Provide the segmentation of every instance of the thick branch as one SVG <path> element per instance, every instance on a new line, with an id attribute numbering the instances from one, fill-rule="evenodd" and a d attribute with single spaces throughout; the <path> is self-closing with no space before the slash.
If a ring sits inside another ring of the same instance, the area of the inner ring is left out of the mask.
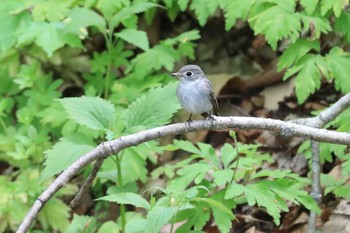
<path id="1" fill-rule="evenodd" d="M 306 139 L 311 139 L 315 141 L 322 141 L 332 143 L 350 145 L 350 134 L 331 131 L 323 129 L 318 129 L 273 119 L 246 117 L 216 117 L 213 121 L 207 120 L 193 121 L 189 127 L 188 123 L 179 123 L 151 129 L 130 135 L 121 137 L 111 141 L 100 144 L 98 147 L 80 158 L 58 176 L 54 182 L 39 196 L 17 230 L 17 233 L 27 232 L 39 212 L 46 202 L 60 189 L 82 168 L 97 159 L 106 158 L 111 155 L 117 153 L 123 149 L 128 147 L 135 146 L 143 142 L 155 139 L 169 135 L 173 135 L 200 130 L 218 130 L 238 128 L 241 129 L 256 129 L 272 131 L 276 134 L 287 137 L 302 137 Z"/>

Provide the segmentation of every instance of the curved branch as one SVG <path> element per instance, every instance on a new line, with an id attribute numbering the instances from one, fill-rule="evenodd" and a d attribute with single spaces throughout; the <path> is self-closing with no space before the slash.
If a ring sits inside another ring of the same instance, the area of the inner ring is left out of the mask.
<path id="1" fill-rule="evenodd" d="M 215 117 L 215 120 L 207 120 L 193 121 L 190 126 L 186 123 L 178 123 L 147 130 L 130 135 L 121 137 L 111 141 L 105 142 L 101 144 L 93 150 L 80 158 L 58 176 L 54 181 L 37 199 L 19 227 L 16 232 L 19 233 L 27 232 L 39 212 L 46 202 L 60 189 L 82 168 L 95 160 L 106 158 L 111 155 L 119 152 L 123 149 L 128 147 L 135 146 L 143 142 L 155 139 L 169 135 L 173 135 L 200 130 L 218 130 L 238 128 L 239 129 L 256 129 L 272 131 L 276 134 L 286 137 L 302 137 L 307 139 L 311 139 L 315 141 L 322 141 L 332 143 L 350 145 L 350 134 L 331 131 L 323 129 L 318 129 L 283 121 L 270 119 L 249 117 Z"/>

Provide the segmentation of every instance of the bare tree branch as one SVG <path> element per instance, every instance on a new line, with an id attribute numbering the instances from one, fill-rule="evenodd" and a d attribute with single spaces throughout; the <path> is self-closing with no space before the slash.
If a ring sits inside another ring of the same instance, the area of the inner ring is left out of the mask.
<path id="1" fill-rule="evenodd" d="M 72 201 L 70 202 L 70 206 L 71 208 L 75 208 L 78 204 L 80 201 L 82 194 L 88 190 L 91 187 L 92 183 L 96 176 L 104 160 L 102 157 L 101 159 L 97 159 L 93 166 L 93 168 L 88 177 L 85 181 L 83 185 L 80 189 L 79 191 Z"/>
<path id="2" fill-rule="evenodd" d="M 247 117 L 216 117 L 213 121 L 207 120 L 193 121 L 190 126 L 186 123 L 178 123 L 151 129 L 130 135 L 121 137 L 114 140 L 102 143 L 96 148 L 83 156 L 76 161 L 58 176 L 54 181 L 37 199 L 17 230 L 17 233 L 27 232 L 39 212 L 46 202 L 74 176 L 79 170 L 95 160 L 106 158 L 112 154 L 116 154 L 125 148 L 138 145 L 143 142 L 166 136 L 201 130 L 213 130 L 232 129 L 236 128 L 243 129 L 256 129 L 272 131 L 276 134 L 286 137 L 302 137 L 306 139 L 310 139 L 316 141 L 322 141 L 332 143 L 350 145 L 350 134 L 331 131 L 323 129 L 317 129 L 301 125 L 271 119 Z"/>

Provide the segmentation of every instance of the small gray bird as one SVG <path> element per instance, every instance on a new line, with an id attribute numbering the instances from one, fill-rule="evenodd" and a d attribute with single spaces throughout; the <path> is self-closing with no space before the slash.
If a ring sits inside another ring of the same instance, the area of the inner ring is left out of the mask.
<path id="1" fill-rule="evenodd" d="M 177 77 L 180 82 L 177 88 L 177 96 L 182 105 L 184 109 L 190 113 L 190 116 L 187 122 L 191 122 L 192 114 L 200 114 L 204 117 L 209 117 L 207 118 L 212 119 L 212 115 L 219 115 L 218 110 L 218 104 L 210 82 L 207 78 L 202 70 L 199 66 L 195 65 L 185 65 L 177 72 L 170 75 Z"/>

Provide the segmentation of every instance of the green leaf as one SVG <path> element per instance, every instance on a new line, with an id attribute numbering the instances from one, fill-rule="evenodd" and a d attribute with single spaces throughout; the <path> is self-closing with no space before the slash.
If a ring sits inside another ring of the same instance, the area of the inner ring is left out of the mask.
<path id="1" fill-rule="evenodd" d="M 304 56 L 311 50 L 313 49 L 319 52 L 320 48 L 319 41 L 316 40 L 312 41 L 304 39 L 298 39 L 295 43 L 291 44 L 286 51 L 284 51 L 283 55 L 279 58 L 278 69 L 280 71 L 284 68 L 290 67 L 291 66 L 300 59 Z"/>
<path id="2" fill-rule="evenodd" d="M 126 193 L 121 193 L 108 195 L 97 199 L 95 200 L 103 200 L 111 202 L 115 202 L 121 204 L 128 204 L 137 207 L 145 208 L 147 210 L 151 209 L 149 204 L 144 198 L 137 194 L 128 192 Z"/>
<path id="3" fill-rule="evenodd" d="M 329 69 L 331 74 L 331 77 L 334 77 L 335 84 L 336 90 L 340 90 L 344 93 L 346 93 L 350 92 L 349 71 L 350 73 L 350 57 L 349 53 L 345 52 L 341 49 L 338 47 L 334 47 L 329 53 L 326 57 L 327 64 L 329 65 Z"/>
<path id="4" fill-rule="evenodd" d="M 49 226 L 53 229 L 60 232 L 67 232 L 67 228 L 69 224 L 69 222 L 70 212 L 69 214 L 70 208 L 61 200 L 56 198 L 52 198 L 50 201 L 48 201 L 40 212 L 38 216 L 38 220 L 39 220 L 42 226 Z"/>
<path id="5" fill-rule="evenodd" d="M 85 136 L 80 134 L 75 134 L 61 138 L 59 142 L 54 145 L 51 149 L 45 152 L 46 156 L 46 159 L 44 163 L 45 167 L 43 173 L 42 171 L 41 180 L 43 181 L 52 176 L 61 172 L 79 158 L 83 155 L 92 150 L 95 146 L 93 142 Z"/>
<path id="6" fill-rule="evenodd" d="M 234 173 L 233 170 L 225 169 L 226 170 L 222 170 L 214 171 L 212 175 L 213 175 L 214 181 L 217 186 L 220 186 L 225 184 L 230 181 L 231 181 L 232 178 Z"/>
<path id="7" fill-rule="evenodd" d="M 18 8 L 24 7 L 24 3 L 16 1 L 7 0 L 2 0 L 0 10 L 0 51 L 5 52 L 11 48 L 15 44 L 18 37 L 23 29 L 27 29 L 29 22 L 31 21 L 29 11 L 23 11 L 15 13 Z"/>
<path id="8" fill-rule="evenodd" d="M 124 40 L 130 43 L 135 45 L 135 46 L 139 47 L 144 50 L 148 50 L 149 48 L 149 43 L 147 35 L 144 31 L 140 31 L 135 29 L 128 28 L 124 29 L 120 32 L 115 34 Z"/>
<path id="9" fill-rule="evenodd" d="M 350 25 L 350 13 L 344 11 L 340 16 L 340 17 L 335 19 L 335 26 L 334 24 L 335 31 L 340 32 L 344 35 L 347 42 L 349 43 L 350 41 L 350 29 L 349 31 Z"/>
<path id="10" fill-rule="evenodd" d="M 234 216 L 231 210 L 226 207 L 226 206 L 219 202 L 213 199 L 209 198 L 202 198 L 196 197 L 198 198 L 194 198 L 191 200 L 195 201 L 208 203 L 210 206 L 215 207 L 219 209 L 224 212 L 231 217 L 234 218 Z"/>
<path id="11" fill-rule="evenodd" d="M 112 221 L 106 221 L 108 222 L 104 222 L 97 232 L 98 233 L 118 233 L 122 231 L 116 222 Z"/>
<path id="12" fill-rule="evenodd" d="M 75 233 L 79 232 L 94 233 L 96 230 L 96 219 L 92 217 L 88 216 L 80 216 L 76 214 L 74 214 L 73 219 L 69 226 L 68 225 L 67 233 Z"/>
<path id="13" fill-rule="evenodd" d="M 303 60 L 302 58 L 299 62 L 304 64 L 302 68 L 296 77 L 295 82 L 296 96 L 297 94 L 298 102 L 299 104 L 303 103 L 311 93 L 314 93 L 314 91 L 320 88 L 321 82 L 321 77 L 317 63 L 318 56 L 306 55 Z"/>
<path id="14" fill-rule="evenodd" d="M 62 104 L 71 119 L 80 124 L 92 129 L 99 130 L 106 130 L 111 129 L 114 119 L 116 113 L 113 105 L 107 101 L 98 97 L 91 97 L 84 96 L 76 98 L 65 98 L 59 100 Z"/>
<path id="15" fill-rule="evenodd" d="M 225 190 L 221 190 L 213 195 L 212 198 L 213 199 L 220 203 L 224 205 L 226 209 L 230 210 L 230 214 L 220 208 L 214 207 L 213 205 L 212 210 L 214 219 L 221 233 L 229 232 L 232 228 L 232 220 L 236 218 L 233 215 L 231 209 L 235 207 L 235 203 L 234 200 L 225 200 L 224 198 Z"/>
<path id="16" fill-rule="evenodd" d="M 178 0 L 177 3 L 179 6 L 181 10 L 181 11 L 185 11 L 188 5 L 189 0 Z"/>
<path id="17" fill-rule="evenodd" d="M 237 155 L 236 151 L 231 144 L 225 143 L 223 147 L 221 147 L 221 159 L 223 163 L 225 169 L 226 168 L 227 168 L 231 162 L 235 159 Z"/>
<path id="18" fill-rule="evenodd" d="M 183 150 L 190 152 L 194 154 L 198 154 L 199 155 L 201 154 L 201 150 L 200 150 L 195 146 L 194 146 L 192 142 L 188 141 L 180 140 L 176 140 L 176 139 L 173 141 L 174 145 Z"/>
<path id="19" fill-rule="evenodd" d="M 301 0 L 300 3 L 305 9 L 306 13 L 309 15 L 311 15 L 315 10 L 319 2 L 319 0 Z"/>
<path id="20" fill-rule="evenodd" d="M 145 231 L 144 232 L 147 222 L 146 220 L 138 216 L 136 216 L 129 220 L 126 225 L 125 230 L 126 233 L 144 233 Z"/>
<path id="21" fill-rule="evenodd" d="M 321 0 L 321 13 L 323 16 L 327 14 L 329 10 L 333 10 L 334 13 L 336 17 L 340 17 L 339 16 L 341 13 L 343 8 L 346 6 L 347 2 L 343 0 Z"/>
<path id="22" fill-rule="evenodd" d="M 154 7 L 158 7 L 159 5 L 154 3 L 148 2 L 138 2 L 140 3 L 135 3 L 135 4 L 131 6 L 125 7 L 123 9 L 113 16 L 113 22 L 116 27 L 121 21 L 125 20 L 134 15 L 148 10 L 149 9 Z"/>
<path id="23" fill-rule="evenodd" d="M 312 39 L 319 39 L 321 34 L 322 33 L 326 33 L 331 31 L 332 29 L 330 23 L 328 19 L 319 15 L 320 14 L 315 14 L 311 16 L 300 14 L 301 20 L 304 26 L 304 30 L 307 31 L 312 31 Z"/>
<path id="24" fill-rule="evenodd" d="M 291 0 L 287 0 L 282 3 L 274 5 L 265 9 L 269 5 L 262 1 L 256 6 L 264 7 L 263 10 L 255 12 L 256 15 L 249 19 L 249 22 L 254 30 L 255 34 L 264 34 L 267 40 L 273 49 L 276 49 L 278 41 L 284 38 L 289 38 L 293 44 L 299 37 L 299 33 L 301 30 L 300 13 L 295 12 L 295 1 Z"/>
<path id="25" fill-rule="evenodd" d="M 241 18 L 242 20 L 246 20 L 252 6 L 255 2 L 257 0 L 229 0 L 226 5 L 224 9 L 225 23 L 225 27 L 226 31 L 228 31 L 235 25 L 238 18 Z"/>
<path id="26" fill-rule="evenodd" d="M 150 210 L 147 216 L 147 222 L 145 228 L 144 227 L 145 232 L 150 233 L 159 233 L 162 227 L 170 221 L 175 215 L 177 211 L 177 208 L 173 207 L 156 206 Z"/>
<path id="27" fill-rule="evenodd" d="M 18 41 L 18 45 L 24 45 L 33 42 L 43 49 L 48 55 L 48 56 L 52 56 L 53 52 L 57 50 L 67 44 L 73 47 L 82 47 L 80 39 L 75 35 L 71 34 L 64 30 L 65 28 L 65 24 L 60 22 L 54 22 L 50 23 L 44 22 L 32 22 L 24 32 L 19 36 Z"/>
<path id="28" fill-rule="evenodd" d="M 150 90 L 147 94 L 140 97 L 133 102 L 129 105 L 128 109 L 123 112 L 122 117 L 125 123 L 126 131 L 128 133 L 134 132 L 143 129 L 155 127 L 163 125 L 169 123 L 173 114 L 181 107 L 175 95 L 175 90 L 178 83 L 174 82 L 162 87 Z"/>
<path id="29" fill-rule="evenodd" d="M 85 27 L 93 26 L 97 27 L 100 31 L 100 32 L 105 33 L 106 27 L 106 22 L 104 18 L 95 12 L 89 9 L 76 7 L 72 9 L 67 13 L 67 17 L 64 22 L 65 22 L 67 26 L 66 30 L 79 35 L 82 35 L 82 31 Z"/>
<path id="30" fill-rule="evenodd" d="M 200 26 L 204 26 L 205 25 L 210 14 L 207 4 L 205 4 L 204 5 L 203 0 L 193 0 L 191 5 L 190 8 L 192 11 L 193 9 L 198 19 Z M 211 0 L 213 1 L 215 0 Z"/>

